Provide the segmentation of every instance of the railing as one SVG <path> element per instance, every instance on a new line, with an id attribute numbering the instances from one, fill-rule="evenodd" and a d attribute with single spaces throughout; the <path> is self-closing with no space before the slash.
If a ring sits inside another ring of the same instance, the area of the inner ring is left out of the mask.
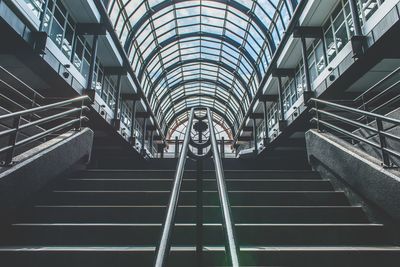
<path id="1" fill-rule="evenodd" d="M 211 112 L 209 108 L 207 108 L 207 116 L 209 124 L 211 144 L 211 148 L 215 166 L 216 175 L 218 190 L 222 212 L 223 224 L 226 240 L 226 251 L 233 267 L 239 267 L 239 259 L 238 255 L 239 249 L 236 243 L 236 241 L 234 229 L 234 225 L 232 219 L 229 200 L 225 181 L 223 168 L 221 159 L 218 151 L 218 147 L 213 124 L 212 119 Z"/>
<path id="2" fill-rule="evenodd" d="M 159 267 L 165 266 L 171 247 L 171 237 L 173 228 L 175 224 L 175 215 L 178 204 L 180 190 L 183 178 L 184 169 L 187 157 L 197 160 L 197 180 L 196 197 L 197 201 L 196 228 L 196 266 L 202 266 L 203 250 L 202 225 L 203 227 L 203 202 L 202 198 L 203 190 L 203 167 L 202 160 L 209 157 L 213 156 L 215 166 L 217 185 L 223 220 L 223 228 L 226 239 L 226 250 L 231 266 L 239 267 L 238 247 L 236 241 L 227 190 L 221 158 L 218 148 L 214 127 L 210 110 L 207 108 L 207 116 L 197 117 L 193 108 L 190 113 L 185 135 L 181 149 L 170 198 L 169 201 L 165 221 L 163 225 L 160 242 L 157 248 L 154 266 Z M 202 134 L 209 127 L 209 138 L 206 142 L 202 138 Z M 197 131 L 199 138 L 198 142 L 194 141 L 191 134 L 192 130 Z M 198 150 L 197 154 L 189 149 L 189 145 Z M 208 147 L 211 148 L 205 153 L 202 151 Z M 198 121 L 192 129 L 194 119 Z M 208 126 L 202 121 L 208 119 Z"/>
<path id="3" fill-rule="evenodd" d="M 11 105 L 21 110 L 29 108 L 33 108 L 39 106 L 38 102 L 40 103 L 44 101 L 45 97 L 32 88 L 16 76 L 0 65 L 0 86 L 5 90 L 0 93 L 0 97 Z M 19 99 L 20 101 L 16 100 Z M 15 87 L 18 86 L 18 88 Z"/>
<path id="4" fill-rule="evenodd" d="M 309 110 L 314 113 L 314 115 L 310 122 L 316 123 L 317 130 L 327 129 L 337 133 L 341 134 L 350 139 L 377 149 L 379 149 L 383 163 L 383 165 L 388 167 L 393 165 L 390 156 L 400 159 L 400 153 L 394 150 L 388 146 L 388 141 L 391 140 L 396 142 L 400 142 L 400 137 L 390 132 L 394 127 L 400 127 L 400 120 L 392 118 L 382 115 L 362 110 L 319 99 L 312 98 L 310 101 L 315 106 Z M 360 116 L 366 117 L 372 119 L 371 123 L 363 124 L 356 118 Z M 364 137 L 357 133 L 357 130 L 363 130 L 368 132 L 368 137 Z M 323 107 L 328 107 L 329 111 L 320 109 Z M 340 112 L 341 115 L 335 114 L 335 110 Z M 379 142 L 374 141 L 374 137 L 377 138 Z M 345 113 L 348 117 L 344 117 Z"/>
<path id="5" fill-rule="evenodd" d="M 0 132 L 0 138 L 8 137 L 8 145 L 0 148 L 0 155 L 5 153 L 5 159 L 2 165 L 7 166 L 11 165 L 16 149 L 46 137 L 54 133 L 73 127 L 78 130 L 80 129 L 83 121 L 88 119 L 82 114 L 89 109 L 85 104 L 85 100 L 90 100 L 88 96 L 81 96 L 76 98 L 38 107 L 33 108 L 12 113 L 0 116 L 0 122 L 4 125 L 11 122 L 11 127 L 8 129 Z M 58 120 L 63 120 L 59 123 L 53 124 L 47 129 L 43 129 L 38 133 L 23 139 L 19 141 L 18 134 L 23 130 L 33 127 L 39 127 L 45 124 L 56 122 Z M 28 121 L 23 122 L 24 117 L 31 117 L 40 113 L 49 111 L 53 112 L 51 115 L 43 116 L 36 120 Z M 68 110 L 59 112 L 57 109 L 66 107 L 71 105 L 75 106 Z"/>
<path id="6" fill-rule="evenodd" d="M 184 141 L 175 174 L 173 186 L 170 197 L 167 210 L 165 221 L 163 226 L 162 233 L 159 246 L 157 248 L 155 262 L 154 267 L 161 267 L 165 266 L 166 260 L 168 255 L 170 251 L 171 243 L 170 239 L 175 222 L 175 215 L 178 204 L 179 195 L 182 182 L 183 178 L 184 169 L 188 153 L 189 147 L 190 135 L 192 127 L 194 114 L 194 109 L 192 109 L 189 116 L 189 120 L 186 129 Z"/>
<path id="7" fill-rule="evenodd" d="M 400 100 L 400 67 L 399 67 L 387 75 L 376 83 L 371 87 L 356 98 L 354 100 L 359 109 L 379 114 L 390 111 L 390 107 L 395 104 Z M 365 117 L 363 116 L 359 119 L 364 119 Z"/>

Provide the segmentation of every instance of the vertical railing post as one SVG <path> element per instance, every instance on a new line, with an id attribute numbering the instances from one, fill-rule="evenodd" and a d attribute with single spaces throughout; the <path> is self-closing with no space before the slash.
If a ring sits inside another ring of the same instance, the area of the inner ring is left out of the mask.
<path id="1" fill-rule="evenodd" d="M 380 118 L 376 118 L 377 127 L 380 144 L 382 160 L 383 160 L 383 165 L 387 167 L 388 167 L 392 164 L 390 164 L 390 159 L 388 153 L 384 150 L 387 148 L 387 144 L 385 136 L 383 134 L 384 130 L 383 127 L 383 123 L 381 119 Z"/>
<path id="2" fill-rule="evenodd" d="M 225 158 L 225 142 L 224 137 L 221 137 L 220 144 L 220 146 L 221 158 Z"/>
<path id="3" fill-rule="evenodd" d="M 82 127 L 82 118 L 84 110 L 84 100 L 81 101 L 80 112 L 78 112 L 78 118 L 77 116 L 78 121 L 77 126 L 75 130 L 80 131 Z"/>
<path id="4" fill-rule="evenodd" d="M 143 119 L 142 138 L 141 143 L 142 141 L 141 148 L 141 155 L 144 156 L 146 155 L 145 146 L 146 134 L 146 130 L 147 124 L 146 126 L 147 120 L 147 119 L 145 116 Z"/>
<path id="5" fill-rule="evenodd" d="M 316 123 L 316 127 L 318 131 L 321 131 L 320 127 L 320 123 L 319 122 L 320 118 L 318 106 L 318 102 L 316 100 L 315 103 L 315 109 Z"/>
<path id="6" fill-rule="evenodd" d="M 265 143 L 269 143 L 269 135 L 268 118 L 267 103 L 266 99 L 264 102 L 263 100 L 263 106 L 264 120 L 265 128 L 264 126 L 265 130 Z"/>
<path id="7" fill-rule="evenodd" d="M 130 141 L 131 145 L 135 145 L 135 128 L 136 106 L 136 100 L 133 100 L 132 107 L 131 124 L 131 137 Z"/>
<path id="8" fill-rule="evenodd" d="M 256 155 L 258 154 L 257 139 L 257 128 L 256 119 L 257 118 L 253 117 L 253 134 L 254 150 L 254 154 Z"/>
<path id="9" fill-rule="evenodd" d="M 19 131 L 21 116 L 19 116 L 15 118 L 14 117 L 13 122 L 12 129 L 15 129 L 15 132 L 10 135 L 9 140 L 9 146 L 11 146 L 11 147 L 6 154 L 5 159 L 4 165 L 6 166 L 12 164 L 12 160 L 14 155 L 15 149 L 15 145 L 17 141 Z"/>
<path id="10" fill-rule="evenodd" d="M 175 136 L 175 158 L 178 158 L 179 156 L 179 143 L 178 136 Z"/>

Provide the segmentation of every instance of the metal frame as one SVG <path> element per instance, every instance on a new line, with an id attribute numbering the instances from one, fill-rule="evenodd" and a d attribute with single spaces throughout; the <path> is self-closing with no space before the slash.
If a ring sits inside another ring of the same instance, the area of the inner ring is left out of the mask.
<path id="1" fill-rule="evenodd" d="M 160 242 L 159 246 L 157 248 L 154 266 L 157 267 L 161 267 L 165 266 L 167 257 L 169 253 L 171 245 L 171 241 L 170 240 L 175 222 L 175 215 L 178 204 L 180 190 L 183 178 L 184 169 L 186 161 L 189 148 L 190 134 L 192 127 L 194 112 L 193 107 L 190 112 L 189 123 L 188 127 L 186 129 L 185 137 L 183 143 L 182 149 L 179 158 L 175 174 L 174 181 L 169 201 L 165 220 L 163 226 Z"/>
<path id="2" fill-rule="evenodd" d="M 390 155 L 400 159 L 400 153 L 387 147 L 387 137 L 400 143 L 400 137 L 390 133 L 387 130 L 400 126 L 400 120 L 377 114 L 353 108 L 327 101 L 313 98 L 309 101 L 315 106 L 309 110 L 315 114 L 311 121 L 316 123 L 317 129 L 321 130 L 322 127 L 324 127 L 338 133 L 342 134 L 351 139 L 368 145 L 378 149 L 381 151 L 382 161 L 384 162 L 381 164 L 387 167 L 393 166 L 390 160 Z M 348 112 L 348 114 L 369 117 L 376 121 L 376 128 L 371 124 L 365 124 L 361 123 L 356 119 L 350 119 L 343 116 L 335 114 L 331 111 L 321 110 L 319 104 L 333 109 Z M 366 130 L 373 134 L 368 137 L 362 137 L 344 128 L 334 124 L 335 121 L 356 127 L 357 128 Z M 378 136 L 379 140 L 379 144 L 369 139 L 374 136 Z M 383 123 L 387 123 L 393 126 L 386 129 L 384 128 Z M 322 115 L 326 116 L 329 119 L 322 119 Z"/>
<path id="3" fill-rule="evenodd" d="M 228 89 L 227 103 L 223 106 L 231 105 L 234 110 L 238 110 L 237 105 L 241 106 L 240 118 L 246 114 L 241 110 L 247 110 L 259 88 L 261 80 L 282 37 L 282 34 L 286 29 L 297 5 L 297 1 L 281 0 L 266 0 L 261 3 L 257 0 L 251 0 L 252 5 L 245 5 L 235 0 L 215 0 L 203 2 L 199 0 L 153 1 L 144 0 L 138 1 L 129 1 L 114 0 L 109 3 L 108 12 L 115 29 L 121 41 L 124 45 L 133 69 L 139 80 L 153 110 L 157 110 L 156 116 L 162 120 L 168 110 L 177 113 L 175 104 L 178 100 L 187 95 L 186 88 L 182 87 L 181 94 L 172 95 L 170 90 L 180 78 L 182 83 L 189 77 L 193 78 L 198 77 L 210 79 L 225 84 Z M 227 109 L 216 106 L 214 99 L 204 99 L 215 109 L 225 113 Z M 199 102 L 189 102 L 185 100 L 188 108 L 201 106 Z M 202 92 L 203 81 L 199 81 L 198 93 Z M 219 91 L 220 87 L 215 87 L 215 94 Z M 166 119 L 166 124 L 171 124 L 170 119 Z M 229 123 L 233 124 L 235 120 L 231 118 Z"/>
<path id="4" fill-rule="evenodd" d="M 83 121 L 88 120 L 83 114 L 86 111 L 90 109 L 84 105 L 85 101 L 90 100 L 89 96 L 81 96 L 76 98 L 34 108 L 12 113 L 0 116 L 0 122 L 12 120 L 12 126 L 10 129 L 0 132 L 0 137 L 9 137 L 9 142 L 7 146 L 0 148 L 0 154 L 6 153 L 5 160 L 2 165 L 5 166 L 11 166 L 16 148 L 26 145 L 38 140 L 58 131 L 63 130 L 69 127 L 74 126 L 75 129 L 79 130 Z M 26 129 L 30 127 L 37 126 L 57 120 L 58 119 L 66 119 L 68 120 L 49 129 L 47 129 L 42 132 L 18 141 L 18 135 L 21 130 Z M 56 109 L 76 104 L 80 102 L 80 106 L 66 111 L 60 112 L 23 124 L 21 124 L 21 119 L 25 116 L 31 116 L 40 112 L 53 111 Z M 76 118 L 72 119 L 70 117 L 76 113 Z"/>
<path id="5" fill-rule="evenodd" d="M 187 157 L 189 156 L 197 161 L 197 186 L 196 195 L 197 203 L 196 232 L 197 244 L 196 242 L 197 266 L 201 266 L 203 251 L 202 222 L 203 218 L 202 207 L 203 203 L 202 194 L 202 182 L 203 172 L 202 159 L 213 156 L 215 167 L 217 184 L 223 220 L 223 227 L 226 239 L 226 250 L 231 265 L 235 267 L 239 267 L 239 247 L 237 246 L 230 206 L 221 158 L 215 133 L 213 122 L 213 117 L 209 108 L 206 109 L 206 116 L 197 116 L 193 107 L 190 114 L 178 162 L 172 189 L 167 209 L 165 221 L 163 225 L 159 246 L 157 248 L 154 266 L 159 267 L 166 266 L 171 244 L 171 237 L 175 221 L 175 215 L 178 204 L 180 190 L 183 178 L 184 169 Z M 193 128 L 198 132 L 199 138 L 199 142 L 195 142 L 192 138 L 191 133 L 194 119 L 196 119 L 201 123 L 206 117 L 208 121 L 209 139 L 203 142 L 202 137 L 202 131 L 208 129 L 201 126 Z M 198 149 L 198 155 L 189 149 L 189 144 Z M 175 150 L 176 156 L 178 149 L 178 140 L 176 136 L 175 141 Z M 212 146 L 207 153 L 203 154 L 203 147 Z"/>
<path id="6" fill-rule="evenodd" d="M 234 267 L 239 267 L 239 248 L 237 245 L 235 233 L 234 228 L 234 224 L 232 220 L 232 213 L 230 209 L 229 197 L 228 196 L 222 163 L 214 130 L 213 121 L 211 112 L 209 108 L 207 108 L 207 118 L 209 122 L 210 126 L 209 127 L 211 143 L 211 148 L 215 167 L 217 183 L 222 213 L 223 222 L 223 226 L 225 234 L 226 242 L 226 250 L 230 263 Z"/>

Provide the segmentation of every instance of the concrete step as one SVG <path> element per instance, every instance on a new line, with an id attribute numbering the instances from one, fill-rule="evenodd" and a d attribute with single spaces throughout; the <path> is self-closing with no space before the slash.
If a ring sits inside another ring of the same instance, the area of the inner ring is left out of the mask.
<path id="1" fill-rule="evenodd" d="M 70 178 L 72 179 L 67 179 L 56 186 L 56 189 L 69 190 L 135 190 L 139 191 L 154 190 L 170 190 L 173 183 L 173 179 L 122 179 L 92 178 L 87 179 L 83 178 Z M 226 179 L 228 190 L 232 190 L 277 191 L 333 191 L 333 188 L 330 182 L 326 180 L 306 179 L 279 179 L 275 180 L 269 179 Z M 182 185 L 182 190 L 196 190 L 197 183 L 195 179 L 184 179 Z M 203 190 L 216 190 L 216 179 L 203 179 Z"/>
<path id="2" fill-rule="evenodd" d="M 110 169 L 91 169 L 76 173 L 76 178 L 116 178 L 120 179 L 145 178 L 164 178 L 169 179 L 174 178 L 175 170 L 128 170 L 122 169 L 118 170 Z M 313 171 L 305 170 L 282 171 L 278 170 L 225 170 L 225 178 L 230 179 L 296 179 L 321 179 L 318 173 Z M 215 170 L 205 170 L 203 178 L 215 178 Z M 184 174 L 184 178 L 196 178 L 196 171 L 188 170 Z"/>
<path id="3" fill-rule="evenodd" d="M 65 222 L 78 223 L 110 223 L 114 222 L 125 223 L 161 223 L 165 218 L 166 206 L 36 206 L 19 215 L 18 222 L 53 223 L 61 223 Z M 368 221 L 361 207 L 341 206 L 337 207 L 333 206 L 326 206 L 322 207 L 316 206 L 305 207 L 297 206 L 283 206 L 279 207 L 265 206 L 232 206 L 233 220 L 237 223 L 254 223 L 258 222 L 269 223 L 366 223 Z M 196 221 L 196 206 L 179 206 L 176 213 L 178 223 L 192 223 Z M 221 222 L 221 209 L 217 206 L 207 206 L 203 208 L 204 223 L 214 223 Z"/>
<path id="4" fill-rule="evenodd" d="M 400 248 L 393 246 L 333 246 L 325 247 L 321 246 L 293 247 L 288 246 L 280 247 L 241 247 L 241 266 L 262 266 L 266 267 L 279 266 L 318 267 L 375 267 L 379 266 L 390 267 L 397 267 L 400 260 Z M 48 266 L 67 267 L 89 267 L 93 266 L 100 267 L 108 267 L 140 266 L 145 267 L 153 265 L 155 247 L 42 247 L 6 247 L 0 248 L 0 258 L 7 263 L 7 267 L 25 266 L 36 267 Z M 172 247 L 168 266 L 175 267 L 188 266 L 188 263 L 193 263 L 195 256 L 195 247 Z M 204 262 L 205 266 L 227 266 L 224 247 L 205 247 Z"/>
<path id="5" fill-rule="evenodd" d="M 170 191 L 54 191 L 38 202 L 39 205 L 125 205 L 129 204 L 140 205 L 167 205 L 170 194 Z M 347 198 L 343 192 L 319 191 L 229 191 L 230 205 L 263 206 L 337 206 L 349 205 Z M 180 205 L 195 205 L 196 201 L 196 191 L 181 191 L 179 201 Z M 203 195 L 204 199 L 204 205 L 219 205 L 219 199 L 217 191 L 204 191 Z"/>
<path id="6" fill-rule="evenodd" d="M 63 223 L 61 224 L 14 224 L 9 228 L 5 228 L 2 234 L 1 245 L 14 246 L 29 246 L 33 245 L 50 246 L 149 246 L 158 244 L 162 224 L 123 224 L 119 223 L 101 224 L 90 223 L 86 224 L 79 224 Z M 310 246 L 319 245 L 329 246 L 340 245 L 373 245 L 384 244 L 388 240 L 383 226 L 379 224 L 235 224 L 238 243 L 242 246 L 268 246 L 272 245 L 285 246 L 306 245 Z M 179 246 L 194 245 L 196 241 L 196 232 L 195 224 L 176 224 L 172 238 L 172 244 Z M 204 224 L 203 231 L 204 245 L 224 245 L 224 238 L 221 224 Z"/>

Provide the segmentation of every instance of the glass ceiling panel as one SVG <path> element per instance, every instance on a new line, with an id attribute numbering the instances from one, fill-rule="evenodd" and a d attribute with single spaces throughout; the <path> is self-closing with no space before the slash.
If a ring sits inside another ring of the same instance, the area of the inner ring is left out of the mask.
<path id="1" fill-rule="evenodd" d="M 233 128 L 238 127 L 257 91 L 264 74 L 289 22 L 298 0 L 111 0 L 109 6 L 109 16 L 126 51 L 144 92 L 157 116 L 169 125 L 177 125 L 178 121 L 182 122 L 185 118 L 176 115 L 192 107 L 209 107 L 220 114 L 225 114 L 219 118 L 228 121 L 223 123 Z"/>

